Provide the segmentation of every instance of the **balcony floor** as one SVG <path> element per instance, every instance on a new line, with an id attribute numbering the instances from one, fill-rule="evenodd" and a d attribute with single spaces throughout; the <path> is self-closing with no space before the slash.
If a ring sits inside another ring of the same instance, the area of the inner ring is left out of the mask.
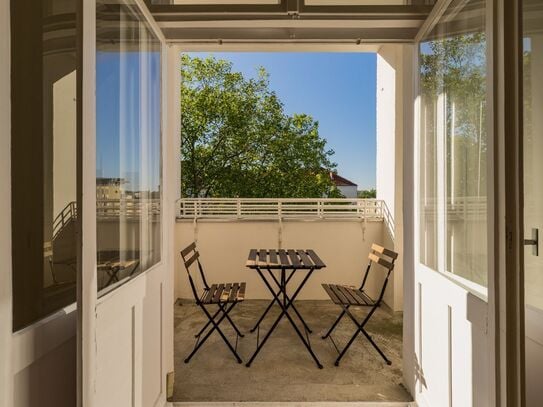
<path id="1" fill-rule="evenodd" d="M 206 321 L 205 315 L 191 302 L 183 301 L 175 307 L 175 374 L 176 380 L 173 400 L 187 402 L 210 401 L 376 401 L 405 402 L 413 400 L 402 384 L 402 315 L 391 315 L 383 309 L 378 310 L 366 328 L 392 362 L 388 367 L 364 337 L 360 335 L 344 357 L 339 367 L 333 366 L 337 353 L 329 339 L 322 341 L 321 337 L 331 325 L 339 313 L 340 308 L 329 301 L 296 301 L 297 308 L 313 331 L 310 337 L 313 348 L 325 369 L 318 369 L 287 320 L 283 319 L 250 367 L 237 363 L 218 334 L 214 333 L 187 365 L 183 361 L 194 346 L 194 335 Z M 238 351 L 243 360 L 247 361 L 256 347 L 256 335 L 248 332 L 266 307 L 269 300 L 247 300 L 231 313 L 232 318 L 246 335 L 238 341 Z M 355 330 L 353 324 L 346 316 L 334 331 L 334 340 L 343 346 Z M 261 326 L 260 337 L 261 341 L 280 310 L 275 306 Z M 230 340 L 235 341 L 234 331 L 228 324 L 220 325 Z M 355 313 L 359 316 L 366 310 L 356 309 Z"/>

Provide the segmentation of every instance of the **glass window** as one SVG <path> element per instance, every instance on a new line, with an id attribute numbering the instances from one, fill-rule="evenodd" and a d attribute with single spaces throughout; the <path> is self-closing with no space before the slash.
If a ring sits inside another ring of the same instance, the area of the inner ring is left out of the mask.
<path id="1" fill-rule="evenodd" d="M 133 1 L 124 1 L 119 4 L 97 1 L 97 107 L 97 164 L 96 194 L 97 204 L 97 244 L 98 286 L 100 290 L 143 272 L 161 260 L 161 44 Z"/>
<path id="2" fill-rule="evenodd" d="M 75 3 L 58 0 L 39 1 L 23 4 L 17 1 L 11 1 L 12 43 L 12 113 L 11 163 L 12 209 L 13 330 L 18 330 L 74 302 L 76 294 L 77 256 L 77 127 L 76 16 Z"/>
<path id="3" fill-rule="evenodd" d="M 433 268 L 453 273 L 483 286 L 487 285 L 487 161 L 486 74 L 487 68 L 485 26 L 485 1 L 458 1 L 454 0 L 428 37 L 420 46 L 421 132 L 421 189 L 421 261 Z M 444 257 L 442 267 L 436 259 L 436 254 Z M 442 210 L 442 218 L 431 215 Z M 443 252 L 435 248 L 443 241 Z M 440 225 L 444 231 L 439 235 Z"/>

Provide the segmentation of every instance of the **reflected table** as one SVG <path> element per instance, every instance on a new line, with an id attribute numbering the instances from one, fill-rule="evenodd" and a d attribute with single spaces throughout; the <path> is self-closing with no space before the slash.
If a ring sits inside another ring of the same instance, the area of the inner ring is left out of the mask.
<path id="1" fill-rule="evenodd" d="M 251 249 L 245 266 L 257 272 L 274 298 L 251 331 L 258 330 L 257 341 L 257 349 L 245 366 L 249 367 L 279 323 L 282 318 L 286 317 L 310 354 L 319 368 L 323 367 L 311 347 L 308 333 L 312 332 L 300 313 L 295 306 L 294 301 L 314 271 L 327 267 L 314 250 L 308 249 L 288 250 L 282 249 Z M 281 311 L 262 341 L 259 343 L 259 333 L 260 325 L 274 304 L 279 305 Z M 288 296 L 287 289 L 288 285 L 296 272 L 302 272 L 306 273 L 300 284 L 294 290 L 292 296 Z M 290 308 L 301 322 L 305 333 L 305 338 L 290 313 Z"/>

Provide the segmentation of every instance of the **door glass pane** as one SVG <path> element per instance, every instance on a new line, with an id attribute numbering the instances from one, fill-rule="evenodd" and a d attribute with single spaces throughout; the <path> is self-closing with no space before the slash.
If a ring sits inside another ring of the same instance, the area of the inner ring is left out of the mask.
<path id="1" fill-rule="evenodd" d="M 77 131 L 76 14 L 75 3 L 61 0 L 11 2 L 12 40 L 12 149 L 11 153 L 13 284 L 13 329 L 17 330 L 74 302 L 76 294 L 77 252 Z"/>
<path id="2" fill-rule="evenodd" d="M 420 47 L 421 129 L 421 198 L 421 261 L 436 269 L 436 241 L 443 244 L 443 260 L 442 271 L 450 272 L 483 286 L 487 284 L 487 165 L 486 73 L 487 69 L 485 26 L 485 2 L 478 0 L 466 1 L 454 0 Z M 435 211 L 443 213 L 442 218 L 436 218 Z"/>
<path id="3" fill-rule="evenodd" d="M 161 257 L 161 81 L 160 43 L 132 0 L 115 4 L 97 1 L 97 131 L 96 160 L 97 237 L 98 289 L 100 290 L 143 272 L 158 262 Z"/>
<path id="4" fill-rule="evenodd" d="M 421 69 L 420 76 L 420 161 L 419 178 L 420 238 L 420 262 L 433 269 L 438 269 L 437 220 L 437 162 L 438 164 L 436 123 L 437 115 L 437 102 L 435 73 L 430 68 L 427 61 L 435 57 L 431 48 L 426 44 L 422 44 L 420 50 Z"/>

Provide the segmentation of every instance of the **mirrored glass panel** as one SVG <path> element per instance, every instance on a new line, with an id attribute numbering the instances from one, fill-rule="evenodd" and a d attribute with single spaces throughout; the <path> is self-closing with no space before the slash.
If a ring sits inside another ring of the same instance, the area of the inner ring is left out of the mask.
<path id="1" fill-rule="evenodd" d="M 58 0 L 25 2 L 11 1 L 12 40 L 12 149 L 11 153 L 13 286 L 13 329 L 18 330 L 74 302 L 76 294 L 77 258 L 77 93 L 76 49 L 77 45 L 76 14 L 75 3 Z"/>
<path id="2" fill-rule="evenodd" d="M 96 91 L 97 139 L 96 150 L 97 256 L 98 290 L 104 290 L 144 271 L 160 261 L 161 252 L 161 44 L 133 1 L 114 3 L 97 1 L 97 42 L 96 71 L 97 87 Z"/>

